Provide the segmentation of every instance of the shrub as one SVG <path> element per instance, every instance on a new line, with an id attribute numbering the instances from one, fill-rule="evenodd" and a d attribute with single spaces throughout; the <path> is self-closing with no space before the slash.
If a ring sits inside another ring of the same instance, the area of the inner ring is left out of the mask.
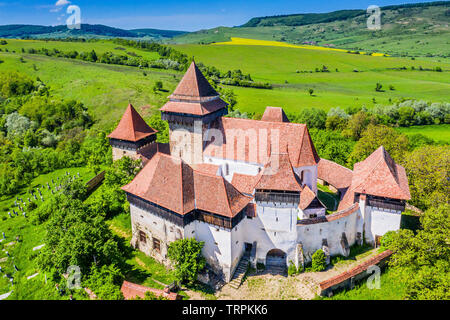
<path id="1" fill-rule="evenodd" d="M 292 261 L 292 260 L 289 261 L 288 274 L 290 276 L 292 276 L 298 273 L 298 271 L 295 265 Z"/>
<path id="2" fill-rule="evenodd" d="M 326 257 L 324 252 L 322 251 L 324 250 L 318 249 L 312 256 L 312 271 L 317 272 L 322 271 L 326 269 Z"/>
<path id="3" fill-rule="evenodd" d="M 198 273 L 205 267 L 206 263 L 205 258 L 202 256 L 201 251 L 204 245 L 204 242 L 200 242 L 193 238 L 191 239 L 180 239 L 170 244 L 168 248 L 168 257 L 175 265 L 175 275 L 178 282 L 192 284 L 197 280 Z"/>
<path id="4" fill-rule="evenodd" d="M 384 235 L 382 237 L 380 243 L 380 248 L 384 250 L 385 250 L 389 249 L 392 243 L 394 238 L 393 238 L 395 233 L 397 232 L 393 231 L 389 231 Z"/>

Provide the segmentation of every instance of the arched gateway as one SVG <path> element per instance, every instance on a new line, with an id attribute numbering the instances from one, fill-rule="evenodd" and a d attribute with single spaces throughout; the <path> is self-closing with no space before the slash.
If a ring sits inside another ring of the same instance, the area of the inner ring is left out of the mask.
<path id="1" fill-rule="evenodd" d="M 273 249 L 269 251 L 268 252 L 266 256 L 266 266 L 269 267 L 276 267 L 285 268 L 287 267 L 286 260 L 286 253 L 283 251 L 279 249 Z"/>

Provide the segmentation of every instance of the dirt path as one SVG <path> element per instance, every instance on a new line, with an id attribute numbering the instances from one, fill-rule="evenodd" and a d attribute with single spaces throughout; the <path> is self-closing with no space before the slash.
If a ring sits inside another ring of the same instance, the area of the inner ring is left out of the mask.
<path id="1" fill-rule="evenodd" d="M 343 272 L 372 257 L 378 250 L 373 248 L 370 253 L 361 258 L 354 260 L 348 260 L 337 263 L 337 265 L 330 269 L 322 272 L 313 272 L 303 273 L 293 276 L 288 276 L 265 274 L 250 274 L 239 289 L 234 289 L 228 284 L 221 288 L 215 295 L 220 300 L 299 300 L 297 299 L 308 300 L 313 299 L 316 295 L 319 283 Z"/>

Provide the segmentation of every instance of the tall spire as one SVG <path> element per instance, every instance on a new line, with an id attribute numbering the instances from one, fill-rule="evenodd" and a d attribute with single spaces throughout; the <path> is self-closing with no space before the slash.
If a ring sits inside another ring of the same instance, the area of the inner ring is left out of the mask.
<path id="1" fill-rule="evenodd" d="M 108 136 L 110 138 L 127 141 L 136 142 L 147 137 L 151 135 L 156 134 L 157 131 L 153 129 L 149 126 L 147 124 L 131 104 L 129 104 L 118 125 L 114 131 Z"/>

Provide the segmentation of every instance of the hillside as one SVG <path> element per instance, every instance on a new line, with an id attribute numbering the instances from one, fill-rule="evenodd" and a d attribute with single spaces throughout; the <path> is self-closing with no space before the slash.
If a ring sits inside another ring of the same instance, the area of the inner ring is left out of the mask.
<path id="1" fill-rule="evenodd" d="M 296 44 L 301 44 L 305 42 L 314 42 L 322 46 L 326 45 L 351 50 L 379 51 L 398 56 L 448 58 L 450 54 L 449 50 L 450 34 L 448 25 L 450 14 L 450 1 L 398 6 L 390 6 L 382 8 L 382 31 L 372 31 L 367 29 L 367 15 L 364 10 L 346 10 L 323 14 L 308 14 L 254 18 L 242 26 L 233 28 L 221 27 L 208 30 L 203 30 L 175 37 L 167 41 L 168 43 L 187 44 L 203 44 L 227 41 L 232 37 L 281 41 Z"/>
<path id="2" fill-rule="evenodd" d="M 81 29 L 75 29 L 69 30 L 66 25 L 54 26 L 24 25 L 8 25 L 0 26 L 0 38 L 65 38 L 69 37 L 86 38 L 142 38 L 158 40 L 159 39 L 170 38 L 177 35 L 181 35 L 187 33 L 183 31 L 179 31 L 152 29 L 145 29 L 125 30 L 102 25 L 81 24 Z"/>

